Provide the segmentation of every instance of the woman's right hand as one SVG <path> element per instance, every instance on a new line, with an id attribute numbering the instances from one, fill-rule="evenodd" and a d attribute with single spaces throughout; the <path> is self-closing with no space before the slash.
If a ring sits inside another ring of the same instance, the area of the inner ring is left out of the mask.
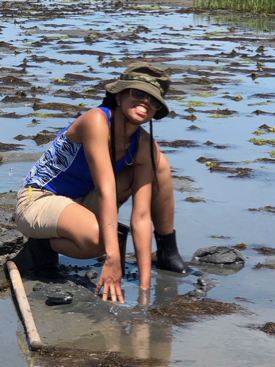
<path id="1" fill-rule="evenodd" d="M 120 301 L 118 302 L 124 303 L 124 299 L 122 294 L 121 285 L 122 272 L 121 267 L 120 259 L 111 259 L 106 256 L 105 262 L 102 269 L 101 276 L 95 291 L 95 295 L 98 295 L 101 288 L 103 287 L 103 294 L 102 298 L 105 302 L 108 298 L 109 293 L 113 302 Z"/>

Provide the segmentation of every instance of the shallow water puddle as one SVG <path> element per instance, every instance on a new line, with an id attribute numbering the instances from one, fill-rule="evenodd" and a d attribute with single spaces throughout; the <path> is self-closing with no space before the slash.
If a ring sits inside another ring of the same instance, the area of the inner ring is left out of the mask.
<path id="1" fill-rule="evenodd" d="M 92 320 L 88 325 L 84 308 L 69 320 L 69 314 L 60 316 L 58 331 L 48 333 L 51 312 L 58 316 L 63 306 L 57 311 L 40 302 L 47 315 L 44 320 L 33 302 L 34 311 L 39 315 L 39 329 L 46 345 L 104 351 L 112 351 L 136 358 L 161 358 L 166 366 L 191 365 L 234 366 L 271 365 L 274 358 L 274 338 L 253 327 L 273 320 L 274 289 L 272 269 L 254 269 L 255 264 L 268 262 L 270 258 L 254 250 L 255 246 L 274 246 L 274 212 L 248 210 L 274 205 L 274 162 L 272 144 L 254 145 L 250 138 L 274 139 L 274 131 L 266 129 L 261 137 L 255 134 L 263 124 L 274 128 L 275 96 L 273 88 L 275 71 L 273 18 L 258 19 L 233 16 L 213 17 L 201 14 L 185 13 L 180 6 L 133 6 L 117 2 L 52 2 L 47 0 L 40 2 L 5 2 L 0 5 L 1 20 L 0 31 L 0 143 L 23 144 L 19 159 L 7 152 L 0 167 L 0 192 L 19 189 L 21 180 L 37 157 L 27 155 L 45 150 L 48 144 L 37 145 L 33 137 L 44 130 L 54 133 L 75 119 L 77 114 L 99 104 L 104 94 L 103 82 L 117 77 L 130 61 L 144 61 L 154 62 L 170 71 L 173 83 L 166 99 L 172 113 L 164 120 L 154 124 L 154 136 L 168 156 L 174 174 L 176 216 L 175 223 L 180 251 L 185 260 L 189 260 L 198 248 L 217 245 L 232 246 L 243 243 L 248 246 L 242 253 L 246 261 L 245 267 L 236 273 L 207 269 L 210 278 L 216 281 L 216 286 L 207 293 L 209 297 L 222 302 L 237 303 L 249 311 L 247 314 L 233 314 L 179 326 L 172 326 L 166 323 L 144 323 L 130 318 L 121 323 L 116 320 L 115 310 L 110 304 L 102 320 Z M 178 294 L 185 294 L 194 288 L 197 278 L 193 276 L 184 278 L 153 271 L 149 306 L 167 303 Z M 138 304 L 138 280 L 123 279 L 127 312 Z M 131 207 L 129 202 L 120 210 L 120 220 L 128 225 Z M 22 334 L 18 336 L 21 351 L 28 363 L 32 363 Z M 63 264 L 82 265 L 79 261 L 61 258 Z M 238 171 L 251 169 L 246 177 L 240 177 Z M 129 236 L 127 252 L 133 252 L 133 244 Z M 19 135 L 29 137 L 20 141 L 13 139 Z M 213 162 L 225 169 L 214 170 Z M 47 360 L 42 358 L 38 364 L 43 367 Z M 109 310 L 114 321 L 107 317 Z"/>

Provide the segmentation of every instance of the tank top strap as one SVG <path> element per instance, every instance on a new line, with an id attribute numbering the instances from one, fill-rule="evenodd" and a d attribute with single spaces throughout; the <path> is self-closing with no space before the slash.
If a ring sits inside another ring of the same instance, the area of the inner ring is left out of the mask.
<path id="1" fill-rule="evenodd" d="M 102 110 L 106 115 L 107 117 L 108 125 L 110 128 L 110 120 L 111 116 L 109 108 L 105 107 L 96 107 Z"/>

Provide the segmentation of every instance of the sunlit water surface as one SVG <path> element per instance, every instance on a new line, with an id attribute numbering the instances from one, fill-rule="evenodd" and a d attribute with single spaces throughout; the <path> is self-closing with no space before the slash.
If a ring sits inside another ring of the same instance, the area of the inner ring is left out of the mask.
<path id="1" fill-rule="evenodd" d="M 154 135 L 157 141 L 193 140 L 199 143 L 197 147 L 161 148 L 167 155 L 175 174 L 193 179 L 191 191 L 175 192 L 175 223 L 179 249 L 184 259 L 189 260 L 198 248 L 217 245 L 232 246 L 243 242 L 249 247 L 243 254 L 247 263 L 241 271 L 227 276 L 209 275 L 218 285 L 209 292 L 208 296 L 221 301 L 236 302 L 235 297 L 242 297 L 250 301 L 241 304 L 252 312 L 246 315 L 232 315 L 190 324 L 187 328 L 177 327 L 162 328 L 141 326 L 134 327 L 127 344 L 118 346 L 121 351 L 136 356 L 162 358 L 169 360 L 169 366 L 272 366 L 274 359 L 274 339 L 257 330 L 248 327 L 274 320 L 274 270 L 253 270 L 257 262 L 265 262 L 265 258 L 252 249 L 257 245 L 274 247 L 274 213 L 252 212 L 247 209 L 274 205 L 274 164 L 255 161 L 259 158 L 270 158 L 271 145 L 255 146 L 248 140 L 256 136 L 252 133 L 264 124 L 274 126 L 274 63 L 275 49 L 271 46 L 265 47 L 265 63 L 260 67 L 270 69 L 272 75 L 253 79 L 250 75 L 253 71 L 261 74 L 257 60 L 253 58 L 262 42 L 274 38 L 274 31 L 250 28 L 242 19 L 234 18 L 236 40 L 219 39 L 227 36 L 233 20 L 176 13 L 174 7 L 164 7 L 162 11 L 139 8 L 135 10 L 120 9 L 109 12 L 112 4 L 108 3 L 93 12 L 95 5 L 92 1 L 87 15 L 69 15 L 59 19 L 38 19 L 26 18 L 2 19 L 0 41 L 10 42 L 20 52 L 1 54 L 1 66 L 15 68 L 26 58 L 28 62 L 26 80 L 30 79 L 34 86 L 51 87 L 48 95 L 36 95 L 44 102 L 60 102 L 78 105 L 83 102 L 88 106 L 93 107 L 99 104 L 99 99 L 72 99 L 53 96 L 53 92 L 61 88 L 81 93 L 84 88 L 94 88 L 101 80 L 115 78 L 125 67 L 108 66 L 105 62 L 156 54 L 154 61 L 158 62 L 158 51 L 168 59 L 159 64 L 166 68 L 179 69 L 171 76 L 174 83 L 181 81 L 188 77 L 200 77 L 198 72 L 207 71 L 221 73 L 225 83 L 215 83 L 213 74 L 208 77 L 213 80 L 213 90 L 204 94 L 191 86 L 172 85 L 182 91 L 182 99 L 169 95 L 167 100 L 170 108 L 176 115 L 154 123 Z M 44 129 L 51 130 L 62 127 L 74 119 L 38 117 L 39 125 L 33 124 L 29 114 L 34 112 L 31 104 L 13 106 L 0 101 L 0 109 L 5 113 L 15 112 L 23 117 L 18 119 L 2 118 L 0 122 L 0 141 L 4 143 L 19 143 L 13 138 L 18 134 L 34 135 Z M 25 175 L 34 162 L 13 162 L 0 165 L 0 192 L 18 190 Z M 162 286 L 170 282 L 180 295 L 192 289 L 197 277 L 190 276 L 186 278 L 167 276 L 163 282 L 161 274 L 152 270 L 151 305 L 162 293 Z M 197 159 L 202 156 L 228 162 L 235 162 L 232 167 L 247 167 L 252 169 L 251 178 L 228 177 L 227 173 L 211 173 L 205 164 L 198 163 Z M 78 82 L 69 87 L 52 84 L 52 79 L 62 79 L 66 73 L 87 75 L 96 79 L 88 82 Z M 134 306 L 138 296 L 138 281 L 123 281 L 127 306 Z M 22 153 L 43 151 L 47 146 L 37 146 L 33 140 L 18 142 L 23 145 Z M 141 32 L 135 41 L 120 38 L 121 33 L 129 34 L 140 25 L 148 28 L 149 32 Z M 103 53 L 103 65 L 98 59 L 98 55 L 68 54 L 70 50 L 87 50 Z M 120 219 L 128 225 L 131 207 L 130 201 L 120 210 Z M 210 111 L 217 108 L 226 109 L 236 111 L 229 116 L 215 118 Z M 82 41 L 83 37 L 89 33 L 103 34 L 90 45 Z M 196 120 L 192 122 L 183 117 L 189 114 L 184 110 L 194 105 Z M 32 55 L 63 61 L 58 63 L 46 61 L 40 63 L 33 60 Z M 227 55 L 233 50 L 239 51 L 241 46 L 246 55 L 228 59 Z M 40 47 L 33 45 L 44 36 L 51 37 L 53 41 Z M 188 196 L 202 197 L 206 202 L 193 203 L 185 201 Z M 239 65 L 227 72 L 221 68 L 234 61 Z M 85 264 L 89 261 L 80 262 L 63 258 L 64 263 Z M 209 141 L 226 149 L 217 149 L 204 143 Z M 224 98 L 226 95 L 243 97 L 238 101 Z M 71 43 L 58 43 L 64 36 L 68 36 Z M 130 236 L 127 251 L 132 253 L 133 245 Z M 252 112 L 258 109 L 271 114 L 259 115 Z M 191 124 L 198 126 L 199 130 L 188 130 Z M 260 136 L 272 140 L 273 133 Z M 250 37 L 259 40 L 251 44 Z M 42 110 L 38 113 L 57 112 Z M 97 92 L 103 97 L 103 89 Z M 224 240 L 212 236 L 224 236 Z"/>

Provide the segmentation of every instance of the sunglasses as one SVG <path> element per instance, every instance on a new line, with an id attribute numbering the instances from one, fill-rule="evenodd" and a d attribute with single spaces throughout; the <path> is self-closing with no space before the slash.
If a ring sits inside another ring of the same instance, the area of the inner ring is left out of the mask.
<path id="1" fill-rule="evenodd" d="M 131 90 L 130 88 L 130 96 L 135 100 L 142 100 L 146 98 L 144 97 L 148 97 L 150 107 L 155 110 L 160 110 L 163 106 L 161 102 L 154 97 L 147 93 L 141 90 L 132 88 Z"/>

